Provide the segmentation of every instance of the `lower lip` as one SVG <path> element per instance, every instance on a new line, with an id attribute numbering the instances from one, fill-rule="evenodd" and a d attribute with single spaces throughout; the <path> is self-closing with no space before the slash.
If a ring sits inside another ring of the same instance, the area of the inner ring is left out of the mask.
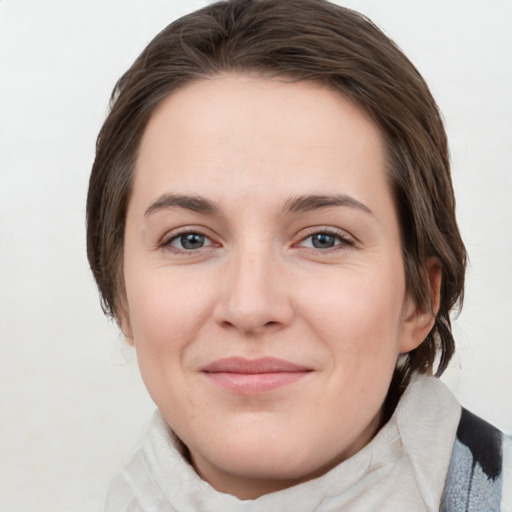
<path id="1" fill-rule="evenodd" d="M 306 371 L 301 372 L 278 372 L 250 374 L 246 373 L 214 372 L 211 373 L 205 372 L 207 378 L 216 385 L 228 391 L 239 394 L 256 394 L 268 392 L 295 383 L 310 374 L 312 372 Z"/>

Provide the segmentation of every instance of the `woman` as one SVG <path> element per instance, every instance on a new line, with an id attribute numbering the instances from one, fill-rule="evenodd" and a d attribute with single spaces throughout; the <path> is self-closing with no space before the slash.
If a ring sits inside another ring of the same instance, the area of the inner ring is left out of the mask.
<path id="1" fill-rule="evenodd" d="M 510 499 L 503 468 L 510 443 L 496 429 L 464 411 L 438 379 L 455 351 L 449 311 L 462 301 L 466 255 L 456 223 L 445 132 L 435 103 L 423 79 L 396 46 L 362 15 L 319 0 L 234 0 L 210 5 L 175 22 L 158 34 L 115 87 L 110 113 L 100 133 L 88 196 L 88 255 L 107 313 L 115 317 L 128 341 L 134 345 L 143 379 L 158 410 L 142 446 L 111 485 L 105 510 L 295 510 L 499 510 Z"/>

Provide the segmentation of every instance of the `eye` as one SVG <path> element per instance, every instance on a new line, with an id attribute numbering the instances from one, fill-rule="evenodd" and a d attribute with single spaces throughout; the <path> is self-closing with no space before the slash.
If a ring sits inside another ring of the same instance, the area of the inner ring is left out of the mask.
<path id="1" fill-rule="evenodd" d="M 299 244 L 303 247 L 324 250 L 332 249 L 341 246 L 350 246 L 354 245 L 352 241 L 345 237 L 339 234 L 333 233 L 327 231 L 323 231 L 314 233 L 304 238 Z"/>
<path id="2" fill-rule="evenodd" d="M 168 240 L 164 245 L 183 251 L 191 251 L 203 248 L 212 245 L 212 241 L 206 236 L 200 233 L 196 232 L 188 232 L 186 233 L 182 233 L 175 236 Z"/>

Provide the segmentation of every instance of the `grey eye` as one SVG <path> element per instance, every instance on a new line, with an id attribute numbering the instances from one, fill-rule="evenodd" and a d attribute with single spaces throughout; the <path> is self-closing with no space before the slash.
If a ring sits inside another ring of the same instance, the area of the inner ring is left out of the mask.
<path id="1" fill-rule="evenodd" d="M 303 247 L 320 250 L 324 250 L 341 248 L 354 246 L 354 242 L 340 234 L 334 232 L 324 231 L 319 231 L 304 238 L 299 245 Z"/>
<path id="2" fill-rule="evenodd" d="M 331 248 L 335 246 L 337 242 L 338 236 L 327 233 L 318 233 L 311 236 L 311 241 L 312 247 L 319 249 L 324 249 Z"/>
<path id="3" fill-rule="evenodd" d="M 192 250 L 201 248 L 205 246 L 206 238 L 205 236 L 199 233 L 187 233 L 177 237 L 173 240 L 171 244 L 172 246 L 187 250 Z"/>

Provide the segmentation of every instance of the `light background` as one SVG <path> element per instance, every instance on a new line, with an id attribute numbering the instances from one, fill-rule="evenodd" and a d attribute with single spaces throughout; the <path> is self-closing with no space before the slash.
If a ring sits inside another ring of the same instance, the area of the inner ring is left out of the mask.
<path id="1" fill-rule="evenodd" d="M 138 375 L 134 354 L 124 347 L 117 330 L 101 314 L 96 290 L 85 257 L 84 209 L 89 170 L 93 159 L 95 138 L 106 112 L 108 96 L 115 82 L 156 32 L 176 17 L 204 4 L 196 1 L 130 0 L 0 0 L 0 510 L 28 512 L 100 511 L 107 483 L 134 447 L 154 408 Z M 465 308 L 455 327 L 459 353 L 445 379 L 464 405 L 507 431 L 512 431 L 512 348 L 509 328 L 512 310 L 512 230 L 510 221 L 512 185 L 512 0 L 354 0 L 341 3 L 367 14 L 401 46 L 427 80 L 445 116 L 450 141 L 460 224 L 471 259 Z"/>

